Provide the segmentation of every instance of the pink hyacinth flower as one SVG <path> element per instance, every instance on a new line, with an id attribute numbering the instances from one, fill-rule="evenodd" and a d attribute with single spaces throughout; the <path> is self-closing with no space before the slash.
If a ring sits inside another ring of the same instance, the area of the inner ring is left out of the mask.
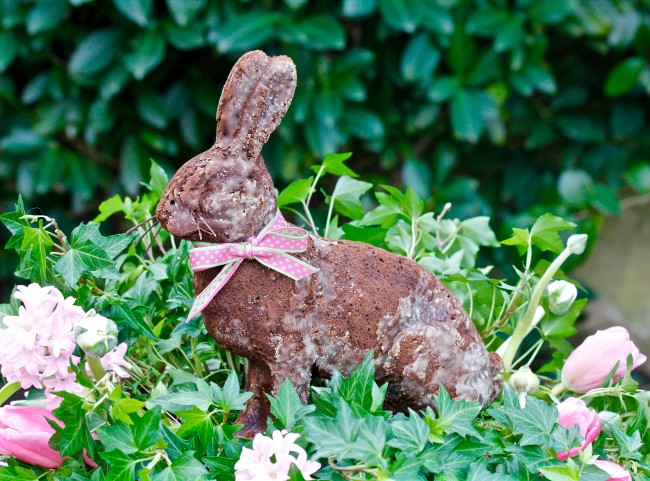
<path id="1" fill-rule="evenodd" d="M 575 392 L 585 393 L 593 389 L 600 387 L 618 361 L 618 366 L 613 380 L 619 379 L 624 376 L 626 371 L 626 359 L 630 354 L 633 359 L 633 369 L 644 363 L 648 359 L 639 350 L 630 339 L 628 331 L 624 327 L 616 326 L 604 330 L 600 330 L 585 339 L 583 343 L 574 350 L 568 358 L 562 370 L 561 380 L 565 387 Z"/>
<path id="2" fill-rule="evenodd" d="M 607 481 L 632 481 L 630 473 L 618 464 L 609 461 L 599 460 L 595 460 L 594 464 L 601 469 L 607 472 L 610 477 Z"/>
<path id="3" fill-rule="evenodd" d="M 585 402 L 578 398 L 570 397 L 557 406 L 560 416 L 557 423 L 569 429 L 575 425 L 579 426 L 580 435 L 583 436 L 584 440 L 580 448 L 573 448 L 569 451 L 557 452 L 558 460 L 563 460 L 569 457 L 575 456 L 581 451 L 585 449 L 587 445 L 591 443 L 597 438 L 601 431 L 602 427 L 602 423 L 596 411 L 587 408 Z"/>
<path id="4" fill-rule="evenodd" d="M 48 443 L 55 431 L 48 423 L 47 419 L 55 420 L 51 412 L 43 408 L 24 406 L 5 406 L 0 408 L 0 453 L 12 456 L 27 463 L 49 469 L 54 469 L 60 467 L 64 461 L 58 452 L 49 447 Z"/>
<path id="5" fill-rule="evenodd" d="M 308 460 L 307 455 L 303 448 L 295 444 L 298 434 L 275 431 L 272 438 L 260 434 L 256 435 L 253 441 L 252 449 L 243 448 L 239 459 L 235 465 L 235 481 L 263 481 L 268 480 L 285 481 L 289 479 L 288 473 L 292 463 L 298 468 L 305 480 L 311 480 L 311 474 L 315 473 L 320 467 L 319 463 Z"/>

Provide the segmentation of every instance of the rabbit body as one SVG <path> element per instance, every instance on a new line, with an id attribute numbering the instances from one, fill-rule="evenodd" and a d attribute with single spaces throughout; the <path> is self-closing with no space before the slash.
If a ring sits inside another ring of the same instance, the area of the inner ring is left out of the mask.
<path id="1" fill-rule="evenodd" d="M 238 421 L 245 425 L 240 434 L 248 437 L 264 430 L 270 407 L 264 393 L 276 394 L 285 378 L 294 384 L 303 402 L 307 401 L 312 372 L 328 378 L 335 369 L 347 375 L 373 349 L 377 382 L 388 382 L 387 403 L 396 408 L 434 406 L 433 395 L 442 383 L 453 398 L 487 403 L 500 392 L 500 358 L 488 353 L 471 320 L 458 301 L 437 278 L 411 260 L 360 242 L 327 240 L 311 234 L 307 250 L 293 255 L 320 270 L 316 273 L 296 281 L 253 260 L 245 260 L 224 287 L 202 312 L 207 330 L 223 348 L 250 359 L 246 389 L 254 394 Z M 173 235 L 194 241 L 241 242 L 261 231 L 273 219 L 278 203 L 271 179 L 260 154 L 261 148 L 286 112 L 296 85 L 295 67 L 288 57 L 269 57 L 257 50 L 244 55 L 235 65 L 224 87 L 217 114 L 218 128 L 216 145 L 183 165 L 172 179 L 155 213 L 164 227 Z M 219 267 L 193 273 L 197 293 L 203 291 L 219 271 Z"/>

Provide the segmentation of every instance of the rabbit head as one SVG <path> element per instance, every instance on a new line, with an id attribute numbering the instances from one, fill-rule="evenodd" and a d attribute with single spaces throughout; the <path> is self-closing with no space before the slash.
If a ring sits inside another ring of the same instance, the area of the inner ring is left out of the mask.
<path id="1" fill-rule="evenodd" d="M 279 124 L 290 104 L 296 87 L 296 69 L 291 59 L 285 56 L 270 57 L 260 51 L 252 51 L 241 57 L 232 69 L 224 86 L 218 106 L 216 143 L 209 150 L 195 157 L 182 166 L 170 182 L 156 210 L 156 216 L 164 228 L 174 236 L 193 241 L 222 242 L 240 242 L 260 232 L 272 219 L 277 209 L 277 200 L 272 180 L 261 156 L 262 147 Z"/>

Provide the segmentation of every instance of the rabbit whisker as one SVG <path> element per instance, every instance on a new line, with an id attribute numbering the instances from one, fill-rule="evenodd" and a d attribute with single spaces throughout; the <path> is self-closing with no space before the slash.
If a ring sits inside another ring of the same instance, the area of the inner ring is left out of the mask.
<path id="1" fill-rule="evenodd" d="M 200 226 L 192 213 L 190 216 L 196 226 L 200 242 L 202 239 L 202 234 L 201 232 L 202 230 Z"/>
<path id="2" fill-rule="evenodd" d="M 161 224 L 157 222 L 154 222 L 144 230 L 144 231 L 140 236 L 137 241 L 136 244 L 143 240 L 148 233 L 155 227 L 157 226 L 161 226 Z"/>
<path id="3" fill-rule="evenodd" d="M 216 234 L 206 220 L 200 215 L 198 215 L 199 219 L 204 223 L 209 230 L 211 234 L 215 237 L 216 237 Z"/>

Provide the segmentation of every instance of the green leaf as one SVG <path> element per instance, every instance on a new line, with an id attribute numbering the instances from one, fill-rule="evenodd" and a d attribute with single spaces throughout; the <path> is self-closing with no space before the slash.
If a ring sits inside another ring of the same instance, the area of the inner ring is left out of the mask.
<path id="1" fill-rule="evenodd" d="M 59 24 L 69 12 L 69 3 L 65 0 L 39 0 L 29 13 L 26 22 L 27 30 L 30 35 L 34 35 L 45 31 L 50 30 Z"/>
<path id="2" fill-rule="evenodd" d="M 532 396 L 528 396 L 525 408 L 521 409 L 513 390 L 506 385 L 504 388 L 504 398 L 507 398 L 504 406 L 499 408 L 491 408 L 487 410 L 496 420 L 507 425 L 512 429 L 513 433 L 522 435 L 521 439 L 518 443 L 522 446 L 531 445 L 549 445 L 552 440 L 551 433 L 558 420 L 559 415 L 556 408 Z"/>
<path id="3" fill-rule="evenodd" d="M 109 463 L 109 468 L 104 481 L 120 481 L 136 479 L 135 470 L 138 461 L 128 455 L 117 450 L 114 450 L 109 452 L 100 452 L 99 455 Z"/>
<path id="4" fill-rule="evenodd" d="M 123 422 L 118 422 L 111 425 L 99 427 L 96 431 L 102 444 L 104 445 L 105 451 L 109 452 L 115 450 L 119 451 L 125 454 L 132 454 L 137 452 L 138 450 L 130 425 Z"/>
<path id="5" fill-rule="evenodd" d="M 94 32 L 80 42 L 70 57 L 69 68 L 71 76 L 83 78 L 91 77 L 99 73 L 111 64 L 119 50 L 119 33 L 111 28 Z"/>
<path id="6" fill-rule="evenodd" d="M 206 468 L 199 460 L 194 457 L 194 452 L 190 451 L 185 453 L 173 461 L 171 465 L 156 473 L 151 477 L 151 481 L 186 481 L 190 480 L 197 481 L 208 479 L 210 474 Z"/>
<path id="7" fill-rule="evenodd" d="M 62 275 L 68 285 L 72 287 L 76 286 L 79 280 L 88 269 L 81 256 L 78 251 L 74 249 L 70 249 L 64 256 L 60 257 L 55 266 L 55 271 Z"/>
<path id="8" fill-rule="evenodd" d="M 609 74 L 605 82 L 604 90 L 606 94 L 611 97 L 619 96 L 629 91 L 635 85 L 640 74 L 646 65 L 641 58 L 636 57 L 632 57 L 626 59 L 617 65 Z"/>
<path id="9" fill-rule="evenodd" d="M 288 205 L 296 203 L 304 203 L 310 193 L 314 178 L 311 177 L 307 179 L 302 179 L 295 181 L 290 184 L 282 191 L 278 197 L 278 208 L 282 208 Z"/>
<path id="10" fill-rule="evenodd" d="M 540 468 L 540 472 L 547 478 L 551 481 L 579 481 L 580 477 L 580 472 L 577 466 L 563 465 L 565 466 L 554 466 L 544 467 Z"/>
<path id="11" fill-rule="evenodd" d="M 169 182 L 169 178 L 165 171 L 155 161 L 151 160 L 149 189 L 156 194 L 158 198 L 162 198 L 164 192 Z"/>
<path id="12" fill-rule="evenodd" d="M 220 52 L 242 52 L 263 44 L 278 35 L 278 22 L 281 20 L 277 13 L 267 13 L 263 11 L 255 11 L 242 15 L 232 16 L 226 24 L 222 25 L 214 32 L 217 47 Z"/>
<path id="13" fill-rule="evenodd" d="M 529 5 L 528 14 L 533 21 L 546 24 L 555 24 L 561 22 L 566 16 L 570 14 L 573 9 L 573 2 L 570 0 L 532 0 Z"/>
<path id="14" fill-rule="evenodd" d="M 352 153 L 341 153 L 337 154 L 331 153 L 324 156 L 322 165 L 314 165 L 310 168 L 317 174 L 322 170 L 321 175 L 328 174 L 332 174 L 338 176 L 346 175 L 355 178 L 359 176 L 344 163 L 352 156 Z"/>
<path id="15" fill-rule="evenodd" d="M 57 394 L 64 399 L 59 408 L 55 409 L 53 413 L 65 426 L 62 431 L 59 443 L 59 449 L 62 456 L 69 456 L 74 455 L 86 448 L 89 456 L 93 456 L 93 440 L 88 426 L 86 414 L 84 407 L 84 400 L 78 396 L 62 392 Z"/>
<path id="16" fill-rule="evenodd" d="M 112 306 L 111 314 L 111 318 L 119 324 L 122 322 L 127 324 L 141 335 L 155 342 L 159 339 L 141 314 L 132 310 L 125 304 L 116 304 Z"/>
<path id="17" fill-rule="evenodd" d="M 372 13 L 376 8 L 377 4 L 377 0 L 343 0 L 342 12 L 344 17 L 353 18 L 360 17 Z"/>
<path id="18" fill-rule="evenodd" d="M 147 26 L 149 22 L 149 18 L 151 15 L 153 7 L 153 0 L 113 0 L 113 3 L 122 14 L 134 22 L 141 26 Z"/>
<path id="19" fill-rule="evenodd" d="M 298 43 L 307 46 L 311 49 L 316 50 L 342 50 L 345 46 L 346 36 L 345 31 L 340 23 L 335 18 L 328 15 L 316 15 L 300 21 L 296 25 Z"/>
<path id="20" fill-rule="evenodd" d="M 471 143 L 476 143 L 480 137 L 485 127 L 482 111 L 482 93 L 463 90 L 459 90 L 454 96 L 451 103 L 451 119 L 454 132 L 458 137 Z"/>
<path id="21" fill-rule="evenodd" d="M 397 449 L 404 451 L 407 455 L 412 456 L 419 454 L 424 450 L 429 440 L 430 428 L 417 412 L 409 409 L 409 417 L 407 421 L 395 421 L 391 423 L 391 428 L 394 438 L 390 439 L 387 444 Z"/>
<path id="22" fill-rule="evenodd" d="M 402 54 L 401 63 L 401 72 L 404 79 L 410 82 L 417 82 L 428 83 L 431 79 L 431 77 L 440 60 L 440 53 L 431 40 L 430 35 L 422 31 L 419 35 L 413 36 L 406 46 Z"/>
<path id="23" fill-rule="evenodd" d="M 221 387 L 211 382 L 212 392 L 212 401 L 225 411 L 240 411 L 244 409 L 246 401 L 252 397 L 253 393 L 249 392 L 241 392 L 238 377 L 236 371 L 231 371 L 226 381 L 222 387 Z"/>
<path id="24" fill-rule="evenodd" d="M 359 459 L 365 464 L 369 466 L 378 466 L 385 470 L 387 466 L 387 462 L 383 455 L 386 442 L 386 428 L 387 424 L 383 417 L 375 416 L 368 416 L 363 419 L 361 424 L 354 444 L 350 447 L 355 453 L 355 458 Z"/>
<path id="25" fill-rule="evenodd" d="M 379 0 L 379 8 L 382 14 L 384 21 L 390 26 L 396 29 L 409 33 L 414 32 L 419 23 L 419 18 L 416 6 L 412 0 Z"/>
<path id="26" fill-rule="evenodd" d="M 165 55 L 166 45 L 163 37 L 157 31 L 149 31 L 138 36 L 132 43 L 133 50 L 125 56 L 124 60 L 126 66 L 136 79 L 141 80 L 162 61 Z"/>
<path id="27" fill-rule="evenodd" d="M 646 193 L 650 192 L 650 162 L 640 162 L 635 164 L 626 172 L 624 176 L 628 183 L 639 193 Z M 3 218 L 0 215 L 0 220 Z"/>
<path id="28" fill-rule="evenodd" d="M 285 429 L 290 429 L 307 414 L 317 409 L 312 405 L 303 405 L 297 392 L 290 381 L 286 379 L 281 386 L 276 398 L 266 394 L 270 402 L 271 406 L 271 412 Z"/>
<path id="29" fill-rule="evenodd" d="M 10 66 L 15 58 L 18 51 L 18 43 L 15 32 L 9 31 L 0 31 L 0 72 L 2 72 Z"/>
<path id="30" fill-rule="evenodd" d="M 315 451 L 314 458 L 326 458 L 332 455 L 336 456 L 338 461 L 342 459 L 351 458 L 355 459 L 357 454 L 354 444 L 362 422 L 353 412 L 350 407 L 344 400 L 340 400 L 335 418 L 329 418 L 321 416 L 309 416 L 305 418 L 305 434 L 309 441 L 313 443 Z"/>
<path id="31" fill-rule="evenodd" d="M 334 203 L 334 208 L 341 214 L 355 220 L 361 219 L 364 213 L 360 198 L 363 194 L 372 188 L 372 184 L 354 179 L 348 176 L 341 176 L 338 180 L 329 203 Z"/>
<path id="32" fill-rule="evenodd" d="M 455 433 L 464 437 L 468 435 L 478 437 L 479 435 L 472 423 L 478 415 L 481 409 L 480 403 L 474 402 L 469 402 L 460 400 L 453 401 L 442 384 L 438 395 L 434 395 L 438 412 L 438 418 L 433 420 L 425 419 L 432 429 L 439 428 L 448 433 Z"/>
<path id="33" fill-rule="evenodd" d="M 353 403 L 371 413 L 373 406 L 373 390 L 375 369 L 374 362 L 374 354 L 371 350 L 364 358 L 363 362 L 357 367 L 352 372 L 348 378 L 339 377 L 332 381 L 332 390 L 352 405 Z"/>
<path id="34" fill-rule="evenodd" d="M 191 21 L 195 19 L 200 12 L 205 8 L 206 0 L 167 0 L 166 2 L 172 16 L 178 25 L 183 26 L 187 26 Z"/>
<path id="35" fill-rule="evenodd" d="M 183 418 L 183 422 L 176 433 L 179 436 L 184 436 L 188 434 L 196 433 L 203 444 L 207 446 L 214 435 L 214 426 L 211 419 L 213 413 L 209 412 L 205 412 L 195 406 L 191 408 L 193 409 L 178 411 L 175 413 Z"/>
<path id="36" fill-rule="evenodd" d="M 532 244 L 544 251 L 550 250 L 552 252 L 559 254 L 564 249 L 564 245 L 558 233 L 562 231 L 572 229 L 577 226 L 573 223 L 565 220 L 559 217 L 548 213 L 539 217 L 531 229 L 530 234 Z"/>
<path id="37" fill-rule="evenodd" d="M 153 445 L 160 439 L 159 428 L 161 417 L 161 410 L 159 406 L 155 406 L 140 417 L 135 415 L 131 417 L 133 424 L 130 428 L 133 434 L 133 439 L 138 450 L 143 451 L 149 448 Z"/>

